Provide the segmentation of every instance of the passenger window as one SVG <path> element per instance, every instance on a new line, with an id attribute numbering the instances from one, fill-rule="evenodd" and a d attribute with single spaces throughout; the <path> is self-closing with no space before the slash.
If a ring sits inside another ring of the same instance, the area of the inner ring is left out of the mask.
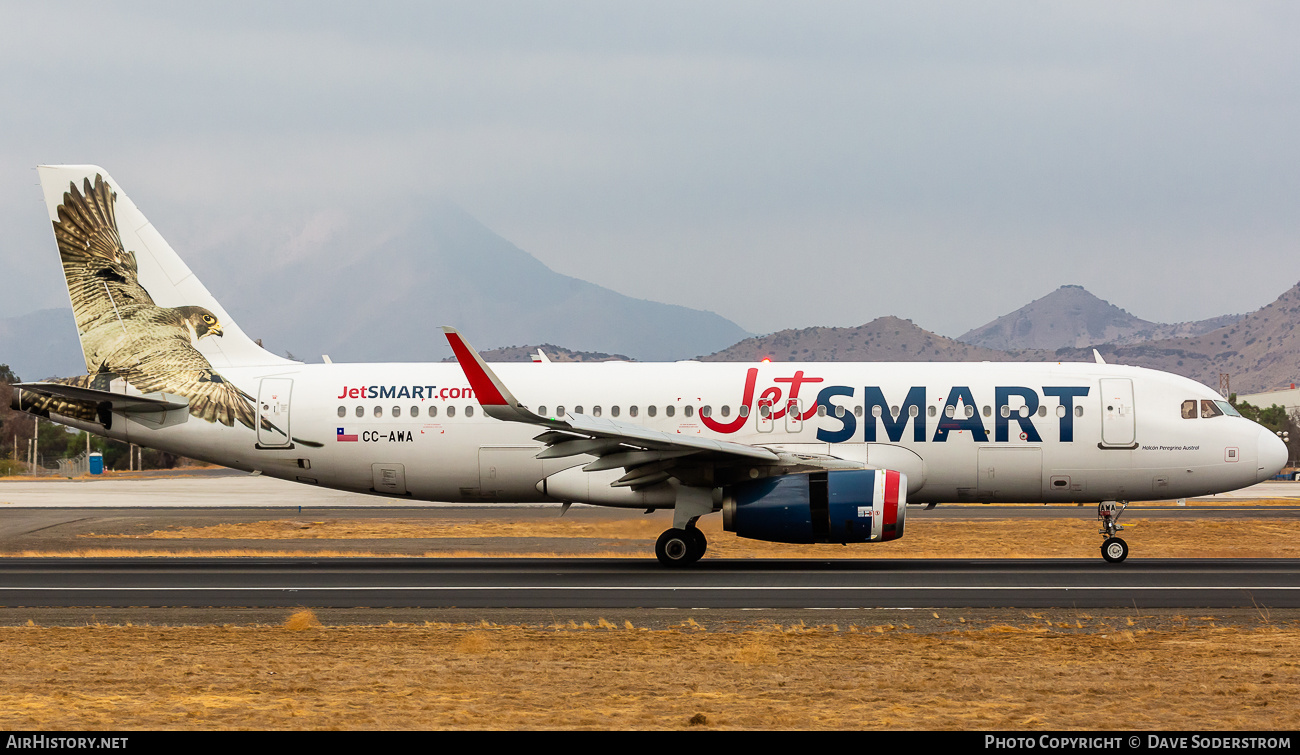
<path id="1" fill-rule="evenodd" d="M 565 410 L 562 405 L 556 407 L 556 412 L 555 416 L 558 418 L 563 418 Z"/>
<path id="2" fill-rule="evenodd" d="M 346 407 L 342 406 L 339 406 L 338 411 L 338 416 L 341 418 L 346 416 Z"/>
<path id="3" fill-rule="evenodd" d="M 910 405 L 908 409 L 908 415 L 913 418 L 917 417 L 919 413 L 919 408 L 915 405 Z M 842 416 L 842 412 L 841 414 L 838 416 Z"/>
<path id="4" fill-rule="evenodd" d="M 1207 400 L 1201 400 L 1201 418 L 1207 418 L 1220 416 L 1224 413 L 1217 407 L 1213 401 Z"/>
<path id="5" fill-rule="evenodd" d="M 687 405 L 684 410 L 685 417 L 692 417 L 694 413 L 694 409 L 692 405 Z"/>
<path id="6" fill-rule="evenodd" d="M 928 416 L 932 418 L 936 416 L 937 412 L 936 407 L 932 405 L 928 407 L 928 413 L 927 411 Z"/>
<path id="7" fill-rule="evenodd" d="M 1186 400 L 1182 402 L 1181 409 L 1182 419 L 1195 419 L 1197 416 L 1197 404 L 1196 400 Z"/>
<path id="8" fill-rule="evenodd" d="M 983 415 L 986 417 L 990 417 L 992 414 L 992 407 L 986 404 L 983 408 Z"/>
<path id="9" fill-rule="evenodd" d="M 951 405 L 946 405 L 944 411 L 946 418 L 953 418 L 955 415 L 955 406 Z"/>
<path id="10" fill-rule="evenodd" d="M 399 406 L 394 406 L 392 409 L 392 417 L 397 418 L 401 416 L 401 410 Z"/>
<path id="11" fill-rule="evenodd" d="M 374 406 L 373 413 L 374 417 L 378 418 L 383 416 L 383 412 L 382 407 L 378 406 Z"/>
<path id="12" fill-rule="evenodd" d="M 428 409 L 428 416 L 431 418 L 436 418 L 438 413 L 438 409 L 436 405 L 431 405 Z"/>
<path id="13" fill-rule="evenodd" d="M 611 408 L 611 416 L 616 417 L 620 416 L 620 408 L 616 405 Z"/>
<path id="14" fill-rule="evenodd" d="M 1066 415 L 1066 408 L 1062 405 L 1058 405 L 1056 408 L 1056 414 L 1058 418 L 1064 418 Z"/>
<path id="15" fill-rule="evenodd" d="M 863 406 L 855 406 L 854 411 L 854 415 L 857 417 L 863 417 Z"/>
<path id="16" fill-rule="evenodd" d="M 413 405 L 410 410 L 410 416 L 414 417 L 418 417 L 420 413 L 420 407 L 417 405 Z"/>
<path id="17" fill-rule="evenodd" d="M 1040 405 L 1038 409 L 1037 413 L 1039 417 L 1045 417 L 1047 412 L 1046 406 Z"/>
<path id="18" fill-rule="evenodd" d="M 675 413 L 675 408 L 672 404 L 665 407 L 665 415 L 668 417 L 673 417 Z"/>
<path id="19" fill-rule="evenodd" d="M 649 417 L 654 418 L 657 414 L 657 409 L 655 405 L 650 405 L 647 409 L 647 413 Z"/>
<path id="20" fill-rule="evenodd" d="M 539 406 L 537 412 L 541 416 L 546 416 L 547 412 L 545 406 Z"/>
<path id="21" fill-rule="evenodd" d="M 1000 409 L 1000 416 L 1003 418 L 1010 418 L 1010 411 L 1009 406 L 1003 405 Z"/>
<path id="22" fill-rule="evenodd" d="M 474 414 L 474 407 L 471 405 L 465 407 L 465 417 L 472 417 Z"/>
<path id="23" fill-rule="evenodd" d="M 738 408 L 738 416 L 743 418 L 747 418 L 750 414 L 750 409 L 748 405 L 743 405 Z"/>
<path id="24" fill-rule="evenodd" d="M 637 406 L 634 405 L 629 407 L 629 416 L 634 418 L 638 417 L 639 411 Z"/>
<path id="25" fill-rule="evenodd" d="M 711 417 L 711 407 L 706 405 L 706 406 L 701 407 L 700 412 L 701 417 Z"/>
<path id="26" fill-rule="evenodd" d="M 356 417 L 360 418 L 364 417 L 364 407 L 360 406 L 356 406 L 355 413 Z"/>
<path id="27" fill-rule="evenodd" d="M 761 418 L 765 419 L 770 418 L 771 412 L 770 405 L 766 404 L 760 404 L 759 409 Z"/>
<path id="28" fill-rule="evenodd" d="M 846 412 L 845 407 L 841 406 L 835 406 L 835 416 L 838 418 L 843 418 Z M 915 407 L 912 407 L 912 412 L 914 416 L 915 413 Z"/>
<path id="29" fill-rule="evenodd" d="M 602 415 L 602 411 L 601 406 L 597 405 L 592 407 L 592 415 L 596 417 L 600 417 Z"/>
<path id="30" fill-rule="evenodd" d="M 1074 411 L 1076 417 L 1082 417 L 1084 414 L 1084 410 L 1082 406 L 1076 406 Z"/>
<path id="31" fill-rule="evenodd" d="M 895 405 L 890 408 L 890 413 L 893 418 L 898 418 L 900 414 L 900 410 L 899 406 Z"/>
<path id="32" fill-rule="evenodd" d="M 823 404 L 819 404 L 817 408 L 817 417 L 824 417 L 827 415 L 826 406 Z"/>
<path id="33" fill-rule="evenodd" d="M 577 405 L 574 409 L 574 413 L 577 414 L 582 414 L 583 412 L 583 408 L 581 405 Z"/>
<path id="34" fill-rule="evenodd" d="M 878 405 L 872 406 L 872 416 L 877 418 L 881 417 L 883 413 L 882 411 L 882 407 Z"/>
<path id="35" fill-rule="evenodd" d="M 450 405 L 446 407 L 446 416 L 449 418 L 453 418 L 455 415 L 455 407 Z"/>

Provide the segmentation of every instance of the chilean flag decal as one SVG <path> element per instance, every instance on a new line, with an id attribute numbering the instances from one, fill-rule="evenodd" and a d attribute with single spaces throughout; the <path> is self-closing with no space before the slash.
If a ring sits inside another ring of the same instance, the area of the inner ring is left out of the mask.
<path id="1" fill-rule="evenodd" d="M 336 440 L 342 442 L 358 442 L 358 436 L 354 434 L 351 435 L 345 434 L 345 428 L 339 427 L 336 434 Z"/>

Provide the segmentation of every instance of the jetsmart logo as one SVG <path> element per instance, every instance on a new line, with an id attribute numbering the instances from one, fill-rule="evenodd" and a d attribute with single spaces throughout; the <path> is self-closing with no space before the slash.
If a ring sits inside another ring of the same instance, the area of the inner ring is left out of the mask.
<path id="1" fill-rule="evenodd" d="M 337 399 L 437 399 L 441 400 L 456 399 L 474 399 L 473 389 L 467 387 L 439 387 L 435 385 L 406 385 L 368 386 L 350 387 L 345 385 Z"/>

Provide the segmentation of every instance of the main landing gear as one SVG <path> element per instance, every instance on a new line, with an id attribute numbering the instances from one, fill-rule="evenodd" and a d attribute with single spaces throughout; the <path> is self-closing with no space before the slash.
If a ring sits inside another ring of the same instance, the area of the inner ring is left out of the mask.
<path id="1" fill-rule="evenodd" d="M 707 548 L 707 541 L 703 533 L 695 525 L 699 518 L 712 512 L 715 505 L 715 493 L 720 503 L 721 489 L 690 486 L 683 486 L 678 489 L 673 511 L 673 528 L 664 532 L 657 541 L 655 551 L 660 564 L 669 567 L 682 567 L 692 565 L 703 556 Z"/>
<path id="2" fill-rule="evenodd" d="M 1129 551 L 1127 543 L 1122 539 L 1116 536 L 1117 532 L 1125 528 L 1117 523 L 1119 518 L 1126 508 L 1126 502 L 1104 501 L 1099 503 L 1098 510 L 1098 518 L 1102 523 L 1099 533 L 1106 536 L 1101 548 L 1102 557 L 1109 563 L 1121 563 L 1127 558 Z"/>
<path id="3" fill-rule="evenodd" d="M 703 556 L 707 548 L 707 540 L 702 532 L 696 528 L 693 522 L 682 529 L 676 528 L 670 529 L 661 534 L 656 544 L 655 552 L 658 559 L 663 566 L 685 566 L 695 563 Z"/>

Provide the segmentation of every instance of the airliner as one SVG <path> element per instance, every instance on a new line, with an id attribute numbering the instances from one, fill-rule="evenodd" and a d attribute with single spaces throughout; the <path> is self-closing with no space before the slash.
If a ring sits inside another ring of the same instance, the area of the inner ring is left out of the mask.
<path id="1" fill-rule="evenodd" d="M 1271 431 L 1243 417 L 1210 388 L 1180 376 L 1129 366 L 1092 363 L 701 363 L 558 363 L 539 352 L 533 363 L 488 365 L 456 328 L 443 328 L 457 361 L 440 363 L 308 364 L 273 355 L 245 334 L 111 177 L 101 167 L 64 165 L 38 168 L 86 363 L 86 375 L 16 385 L 13 407 L 91 433 L 266 476 L 404 501 L 576 503 L 673 512 L 672 526 L 659 537 L 654 550 L 662 565 L 678 567 L 697 563 L 708 547 L 698 519 L 721 511 L 725 531 L 740 537 L 783 543 L 875 543 L 903 538 L 909 507 L 954 502 L 1096 503 L 1103 559 L 1118 564 L 1129 555 L 1118 521 L 1129 502 L 1201 496 L 1238 489 L 1275 476 L 1287 461 L 1287 448 Z"/>

